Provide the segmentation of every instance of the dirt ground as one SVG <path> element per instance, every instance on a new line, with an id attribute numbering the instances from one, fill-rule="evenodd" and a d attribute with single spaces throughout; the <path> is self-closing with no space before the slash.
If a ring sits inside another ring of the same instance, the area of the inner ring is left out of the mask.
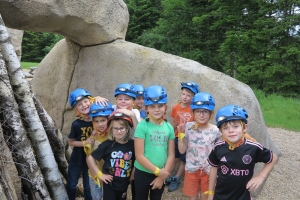
<path id="1" fill-rule="evenodd" d="M 280 150 L 282 155 L 279 159 L 275 166 L 273 170 L 270 174 L 261 192 L 258 196 L 253 199 L 258 200 L 277 200 L 281 199 L 290 200 L 300 199 L 300 195 L 299 191 L 300 185 L 299 173 L 300 167 L 300 149 L 299 140 L 300 132 L 295 132 L 282 129 L 278 128 L 268 128 L 268 132 L 272 140 L 275 144 Z M 183 178 L 182 176 L 180 184 L 179 189 L 173 192 L 167 192 L 168 187 L 166 187 L 162 198 L 164 200 L 185 200 L 188 198 L 182 194 Z M 127 200 L 131 200 L 131 191 L 129 187 Z M 79 200 L 84 198 L 78 198 Z"/>

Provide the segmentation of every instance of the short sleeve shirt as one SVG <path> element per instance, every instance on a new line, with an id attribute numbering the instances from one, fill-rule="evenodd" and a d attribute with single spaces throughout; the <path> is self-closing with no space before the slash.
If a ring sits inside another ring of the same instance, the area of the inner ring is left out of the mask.
<path id="1" fill-rule="evenodd" d="M 144 155 L 151 163 L 160 168 L 163 168 L 167 160 L 168 154 L 168 146 L 169 140 L 173 140 L 175 139 L 174 132 L 173 128 L 171 124 L 165 121 L 164 121 L 162 125 L 158 125 L 154 124 L 147 120 L 142 120 L 137 126 L 135 133 L 135 138 L 139 138 L 144 139 Z M 135 167 L 140 170 L 145 172 L 152 173 L 153 173 L 145 168 L 137 161 L 135 161 Z"/>
<path id="2" fill-rule="evenodd" d="M 102 174 L 109 174 L 113 176 L 113 182 L 112 180 L 113 189 L 119 191 L 123 191 L 127 188 L 134 162 L 135 158 L 134 151 L 134 141 L 130 139 L 127 143 L 121 144 L 117 142 L 109 140 L 106 140 L 98 146 L 98 148 L 90 154 L 98 161 L 104 159 L 104 164 L 102 170 Z"/>
<path id="3" fill-rule="evenodd" d="M 221 140 L 221 133 L 217 127 L 218 126 L 212 125 L 210 129 L 205 130 L 199 129 L 201 128 L 195 128 L 197 129 L 192 128 L 195 123 L 196 122 L 189 122 L 186 124 L 186 128 L 185 132 L 188 144 L 187 146 L 186 155 L 186 161 L 185 170 L 190 172 L 194 172 L 201 168 L 208 174 L 209 174 L 210 170 L 210 166 L 207 160 L 208 157 L 210 153 L 214 146 L 215 142 Z"/>
<path id="4" fill-rule="evenodd" d="M 239 200 L 250 200 L 251 196 L 249 192 L 246 188 L 246 184 L 249 182 L 253 175 L 254 171 L 255 163 L 259 162 L 268 163 L 272 162 L 273 157 L 273 153 L 268 149 L 264 148 L 260 143 L 254 142 L 245 139 L 244 143 L 238 147 L 233 150 L 229 150 L 229 146 L 225 141 L 221 141 L 216 143 L 214 148 L 209 156 L 208 161 L 212 166 L 217 167 L 217 180 L 215 189 L 214 200 L 234 199 Z"/>
<path id="5" fill-rule="evenodd" d="M 91 120 L 90 122 L 78 119 L 76 119 L 72 124 L 70 133 L 68 137 L 68 138 L 73 139 L 74 139 L 77 141 L 83 141 L 87 140 L 90 136 L 92 132 L 93 128 Z M 84 151 L 83 147 L 74 147 L 70 158 L 70 162 L 79 166 L 87 166 L 86 161 L 86 155 Z"/>

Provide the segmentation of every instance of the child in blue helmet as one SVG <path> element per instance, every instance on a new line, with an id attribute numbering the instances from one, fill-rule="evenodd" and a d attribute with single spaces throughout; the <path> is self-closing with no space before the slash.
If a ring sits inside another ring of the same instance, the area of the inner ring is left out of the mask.
<path id="1" fill-rule="evenodd" d="M 175 133 L 175 162 L 172 168 L 172 172 L 179 160 L 180 164 L 177 172 L 175 176 L 171 177 L 168 178 L 166 182 L 168 184 L 170 183 L 168 190 L 170 192 L 174 191 L 178 188 L 179 184 L 179 180 L 181 176 L 184 172 L 186 157 L 185 153 L 181 154 L 178 149 L 178 130 L 177 128 L 179 125 L 182 126 L 189 122 L 193 121 L 193 117 L 191 107 L 190 109 L 190 104 L 193 97 L 196 93 L 200 92 L 200 89 L 198 85 L 194 82 L 185 82 L 181 83 L 181 98 L 179 102 L 173 106 L 170 115 L 173 119 L 173 125 Z"/>
<path id="2" fill-rule="evenodd" d="M 199 191 L 201 195 L 201 200 L 206 200 L 208 195 L 205 195 L 208 189 L 210 166 L 207 160 L 210 153 L 214 146 L 214 143 L 221 140 L 221 134 L 219 131 L 218 127 L 208 122 L 212 118 L 215 106 L 215 101 L 212 95 L 206 92 L 202 92 L 196 94 L 192 99 L 190 107 L 192 111 L 194 121 L 186 124 L 184 133 L 179 133 L 179 137 L 178 148 L 181 154 L 186 152 L 185 176 L 184 180 L 183 193 L 188 196 L 188 200 L 194 200 L 198 199 Z M 183 127 L 178 127 L 179 131 L 183 130 Z"/>
<path id="3" fill-rule="evenodd" d="M 145 109 L 144 100 L 144 90 L 145 90 L 143 85 L 134 85 L 134 90 L 136 94 L 136 99 L 134 101 L 134 107 L 140 111 L 140 115 L 141 119 L 145 119 L 147 117 Z"/>
<path id="4" fill-rule="evenodd" d="M 134 130 L 140 121 L 140 113 L 138 109 L 134 109 L 133 107 L 134 105 L 134 101 L 136 98 L 136 93 L 134 90 L 134 86 L 128 83 L 124 83 L 119 85 L 118 85 L 116 89 L 115 90 L 114 95 L 116 98 L 116 105 L 113 105 L 113 108 L 119 112 L 121 112 L 131 117 L 134 125 Z"/>
<path id="5" fill-rule="evenodd" d="M 164 117 L 166 113 L 168 99 L 166 90 L 162 86 L 154 85 L 156 86 L 151 86 L 146 89 L 144 95 L 144 100 L 148 117 L 140 122 L 137 126 L 134 140 L 136 160 L 134 166 L 136 167 L 134 176 L 136 195 L 136 200 L 147 200 L 150 192 L 150 200 L 160 200 L 164 190 L 164 180 L 171 174 L 169 173 L 174 162 L 174 131 L 172 125 L 164 120 Z"/>
<path id="6" fill-rule="evenodd" d="M 94 146 L 89 145 L 91 144 L 86 144 L 84 148 L 85 152 L 88 157 L 91 153 L 93 151 L 102 143 L 108 139 L 108 133 L 107 135 L 108 126 L 107 124 L 109 115 L 111 115 L 113 111 L 112 105 L 108 102 L 107 103 L 106 107 L 105 105 L 93 103 L 90 109 L 90 117 L 92 120 L 93 126 L 93 130 L 91 138 L 93 138 L 95 142 Z M 102 186 L 101 188 L 100 182 L 94 182 L 91 174 L 89 170 L 89 181 L 92 199 L 97 200 L 102 199 Z M 99 162 L 97 161 L 96 163 L 99 169 L 102 169 L 103 163 L 104 162 Z"/>
<path id="7" fill-rule="evenodd" d="M 256 142 L 252 142 L 244 137 L 248 127 L 247 121 L 248 115 L 247 111 L 241 107 L 236 105 L 228 105 L 221 108 L 216 115 L 216 123 L 222 134 L 223 140 L 216 143 L 214 148 L 209 156 L 208 161 L 211 165 L 209 188 L 208 195 L 209 200 L 239 199 L 248 200 L 252 199 L 250 192 L 256 190 L 261 185 L 272 169 L 276 162 L 277 158 L 275 154 L 270 150 L 265 148 L 260 144 Z M 255 163 L 260 162 L 265 163 L 263 169 L 253 178 Z"/>
<path id="8" fill-rule="evenodd" d="M 97 149 L 91 153 L 91 155 L 87 157 L 87 162 L 92 175 L 95 182 L 98 182 L 99 185 L 102 180 L 103 194 L 103 200 L 125 200 L 127 197 L 127 189 L 129 182 L 133 177 L 133 172 L 132 174 L 134 159 L 135 161 L 134 150 L 134 143 L 131 136 L 132 129 L 133 123 L 130 117 L 122 113 L 118 112 L 113 112 L 108 119 L 108 139 L 99 145 Z M 105 161 L 104 162 L 102 169 L 97 166 L 96 162 L 101 160 Z"/>
<path id="9" fill-rule="evenodd" d="M 89 185 L 88 168 L 86 162 L 86 155 L 84 151 L 84 145 L 94 145 L 94 139 L 90 138 L 93 129 L 91 120 L 89 117 L 89 113 L 91 105 L 94 101 L 99 103 L 106 104 L 107 99 L 100 97 L 92 98 L 90 92 L 82 88 L 78 88 L 71 92 L 69 98 L 69 102 L 71 106 L 74 110 L 77 118 L 72 124 L 70 133 L 68 137 L 68 142 L 69 146 L 74 146 L 72 153 L 70 157 L 68 169 L 68 175 L 67 184 L 66 184 L 68 196 L 70 200 L 75 200 L 76 196 L 76 190 L 79 178 L 82 173 L 84 192 L 84 198 L 90 200 L 88 199 L 92 199 Z"/>

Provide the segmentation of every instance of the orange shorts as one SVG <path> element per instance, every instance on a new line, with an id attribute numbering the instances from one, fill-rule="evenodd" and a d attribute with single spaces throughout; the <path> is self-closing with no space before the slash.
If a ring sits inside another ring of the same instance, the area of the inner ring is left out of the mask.
<path id="1" fill-rule="evenodd" d="M 185 171 L 185 176 L 184 180 L 183 193 L 187 196 L 191 196 L 189 197 L 196 196 L 197 196 L 200 190 L 201 194 L 202 194 L 206 191 L 208 191 L 209 183 L 209 175 L 205 173 L 202 169 L 199 169 L 198 171 L 192 172 Z"/>

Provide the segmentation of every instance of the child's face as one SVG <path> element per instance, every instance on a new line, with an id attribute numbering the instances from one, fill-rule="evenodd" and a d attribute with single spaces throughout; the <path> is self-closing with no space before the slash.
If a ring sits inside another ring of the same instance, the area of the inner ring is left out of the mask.
<path id="1" fill-rule="evenodd" d="M 163 119 L 161 118 L 165 115 L 166 109 L 166 105 L 164 104 L 154 104 L 147 106 L 146 110 L 152 119 L 157 120 Z"/>
<path id="2" fill-rule="evenodd" d="M 181 92 L 181 102 L 185 104 L 190 104 L 191 101 L 194 95 L 194 93 L 187 89 L 183 88 Z"/>
<path id="3" fill-rule="evenodd" d="M 122 109 L 126 109 L 132 107 L 133 102 L 133 98 L 127 95 L 121 94 L 120 94 L 116 96 L 116 102 L 117 108 Z"/>
<path id="4" fill-rule="evenodd" d="M 227 140 L 230 142 L 235 143 L 239 142 L 243 136 L 244 133 L 246 133 L 248 125 L 246 123 L 245 125 L 244 131 L 242 125 L 240 121 L 231 121 L 227 123 L 223 123 L 220 128 L 221 133 L 222 131 L 222 136 Z"/>
<path id="5" fill-rule="evenodd" d="M 134 103 L 137 107 L 141 109 L 142 108 L 144 107 L 144 97 L 142 96 L 137 96 L 134 102 Z"/>
<path id="6" fill-rule="evenodd" d="M 87 98 L 83 98 L 77 102 L 75 106 L 75 107 L 78 111 L 79 112 L 82 114 L 86 115 L 89 114 L 91 103 L 89 99 Z"/>
<path id="7" fill-rule="evenodd" d="M 203 109 L 195 109 L 193 112 L 194 120 L 199 124 L 207 124 L 210 119 L 211 112 L 209 110 Z"/>
<path id="8" fill-rule="evenodd" d="M 94 123 L 98 131 L 103 132 L 107 129 L 107 123 L 108 119 L 107 117 L 97 116 L 99 117 L 94 117 L 93 119 L 93 123 Z"/>
<path id="9" fill-rule="evenodd" d="M 118 120 L 114 120 L 113 119 L 112 124 L 111 130 L 113 135 L 115 139 L 116 140 L 117 140 L 121 139 L 125 137 L 128 131 L 126 127 L 121 123 L 122 122 Z"/>

